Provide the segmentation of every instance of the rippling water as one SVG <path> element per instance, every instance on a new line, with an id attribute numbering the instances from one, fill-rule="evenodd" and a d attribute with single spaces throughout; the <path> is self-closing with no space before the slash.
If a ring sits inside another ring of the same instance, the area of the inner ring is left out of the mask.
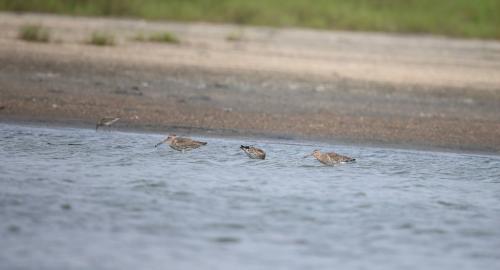
<path id="1" fill-rule="evenodd" d="M 217 138 L 197 138 L 209 141 L 206 147 L 183 154 L 164 146 L 158 150 L 153 147 L 163 135 L 108 132 L 69 128 L 45 128 L 0 124 L 0 269 L 309 269 L 498 269 L 500 262 L 500 156 L 432 152 L 324 144 L 318 143 L 317 148 L 335 151 L 358 158 L 356 163 L 327 168 L 311 158 L 303 159 L 303 155 L 314 150 L 310 142 L 291 141 L 247 141 Z M 238 148 L 240 144 L 250 142 L 268 151 L 268 159 L 263 161 L 250 160 Z"/>

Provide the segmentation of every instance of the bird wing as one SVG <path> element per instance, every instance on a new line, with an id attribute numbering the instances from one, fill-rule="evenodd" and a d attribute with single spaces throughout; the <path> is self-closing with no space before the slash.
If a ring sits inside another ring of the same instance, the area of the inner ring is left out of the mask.
<path id="1" fill-rule="evenodd" d="M 190 146 L 197 145 L 195 146 L 204 145 L 208 144 L 206 142 L 196 141 L 189 138 L 176 138 L 174 143 L 180 146 Z"/>
<path id="2" fill-rule="evenodd" d="M 193 142 L 193 140 L 188 138 L 177 137 L 176 139 L 175 137 L 175 142 L 178 144 L 188 144 L 192 142 Z"/>
<path id="3" fill-rule="evenodd" d="M 261 155 L 265 155 L 265 152 L 261 149 L 254 147 L 252 147 L 253 151 L 257 152 L 255 153 Z"/>
<path id="4" fill-rule="evenodd" d="M 336 162 L 345 162 L 353 160 L 351 157 L 346 156 L 337 154 L 332 152 L 333 153 L 328 153 L 328 158 Z"/>
<path id="5" fill-rule="evenodd" d="M 104 124 L 108 125 L 112 125 L 113 124 L 119 120 L 121 119 L 119 118 L 105 118 Z"/>
<path id="6" fill-rule="evenodd" d="M 261 149 L 257 148 L 255 148 L 259 157 L 263 159 L 265 159 L 266 155 L 265 151 Z"/>
<path id="7" fill-rule="evenodd" d="M 334 157 L 335 153 L 325 153 L 324 156 L 326 157 L 325 164 L 330 164 L 334 162 L 335 162 L 335 161 Z"/>
<path id="8" fill-rule="evenodd" d="M 331 153 L 324 153 L 325 161 L 327 161 L 329 163 L 335 163 L 340 161 L 339 158 L 341 156 L 333 152 L 329 152 Z"/>

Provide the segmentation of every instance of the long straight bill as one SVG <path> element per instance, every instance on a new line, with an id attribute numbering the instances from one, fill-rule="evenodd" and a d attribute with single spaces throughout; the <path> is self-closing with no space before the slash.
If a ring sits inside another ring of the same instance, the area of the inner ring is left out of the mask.
<path id="1" fill-rule="evenodd" d="M 155 145 L 155 148 L 166 142 L 166 139 L 160 142 Z"/>

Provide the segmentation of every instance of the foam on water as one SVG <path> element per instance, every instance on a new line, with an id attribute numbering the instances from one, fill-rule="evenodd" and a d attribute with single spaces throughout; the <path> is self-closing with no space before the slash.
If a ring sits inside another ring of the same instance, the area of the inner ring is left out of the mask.
<path id="1" fill-rule="evenodd" d="M 500 157 L 495 156 L 404 150 L 336 145 L 295 142 L 286 145 L 283 141 L 198 138 L 209 142 L 207 146 L 184 154 L 164 146 L 157 149 L 152 146 L 162 139 L 162 135 L 111 132 L 69 128 L 45 128 L 0 124 L 0 269 L 342 269 L 497 269 L 500 263 Z M 357 158 L 356 163 L 333 167 L 323 166 L 312 158 L 301 158 L 315 148 L 339 152 Z M 238 148 L 241 143 L 258 145 L 267 151 L 267 160 L 251 160 Z"/>

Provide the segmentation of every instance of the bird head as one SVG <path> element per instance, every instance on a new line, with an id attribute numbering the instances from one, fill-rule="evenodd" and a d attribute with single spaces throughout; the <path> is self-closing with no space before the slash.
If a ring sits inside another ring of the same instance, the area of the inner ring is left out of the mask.
<path id="1" fill-rule="evenodd" d="M 176 135 L 174 134 L 169 134 L 165 139 L 155 145 L 155 147 L 157 147 L 162 144 L 166 142 L 169 143 L 173 141 L 176 137 Z"/>
<path id="2" fill-rule="evenodd" d="M 165 142 L 168 142 L 169 143 L 174 140 L 177 136 L 174 134 L 169 134 L 165 140 Z"/>
<path id="3" fill-rule="evenodd" d="M 315 156 L 313 157 L 317 158 L 321 155 L 320 150 L 316 150 L 318 149 L 315 150 L 311 153 L 307 155 L 304 156 L 304 158 L 311 156 Z"/>

